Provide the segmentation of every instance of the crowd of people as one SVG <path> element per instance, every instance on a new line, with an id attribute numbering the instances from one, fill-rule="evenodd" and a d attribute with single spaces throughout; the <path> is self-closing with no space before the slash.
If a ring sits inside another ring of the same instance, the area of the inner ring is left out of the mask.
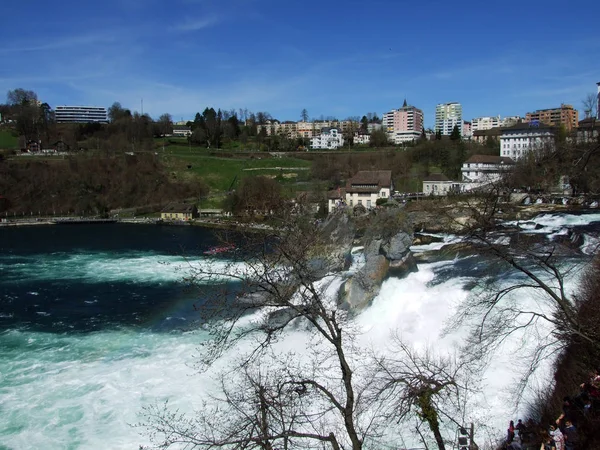
<path id="1" fill-rule="evenodd" d="M 584 450 L 580 445 L 580 438 L 578 428 L 580 424 L 585 424 L 596 411 L 600 411 L 600 369 L 596 369 L 590 376 L 589 380 L 580 385 L 580 391 L 575 397 L 563 397 L 562 412 L 555 422 L 545 427 L 530 418 L 524 423 L 520 418 L 516 424 L 511 420 L 507 431 L 507 435 L 504 450 Z"/>

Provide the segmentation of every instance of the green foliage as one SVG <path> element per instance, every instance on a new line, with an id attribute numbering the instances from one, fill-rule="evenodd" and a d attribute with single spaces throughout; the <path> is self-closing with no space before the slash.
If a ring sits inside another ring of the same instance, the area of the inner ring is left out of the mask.
<path id="1" fill-rule="evenodd" d="M 455 125 L 450 136 L 450 138 L 451 140 L 456 141 L 461 140 L 461 134 L 457 124 Z"/>
<path id="2" fill-rule="evenodd" d="M 18 139 L 11 131 L 7 130 L 0 130 L 0 149 L 18 149 Z"/>
<path id="3" fill-rule="evenodd" d="M 376 206 L 380 206 L 385 204 L 389 201 L 388 200 L 387 198 L 378 198 L 376 201 Z"/>

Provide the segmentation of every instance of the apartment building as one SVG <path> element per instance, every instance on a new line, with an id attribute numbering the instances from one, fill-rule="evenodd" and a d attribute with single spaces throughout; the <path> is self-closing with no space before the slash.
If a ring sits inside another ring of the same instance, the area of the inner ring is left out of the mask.
<path id="1" fill-rule="evenodd" d="M 436 132 L 440 131 L 442 135 L 451 135 L 452 132 L 455 126 L 457 126 L 462 136 L 463 132 L 462 105 L 456 102 L 449 102 L 451 103 L 439 104 L 436 106 L 435 127 Z"/>
<path id="2" fill-rule="evenodd" d="M 555 127 L 563 125 L 567 131 L 571 131 L 577 127 L 579 119 L 578 112 L 572 105 L 565 104 L 561 104 L 560 108 L 544 109 L 529 113 L 526 114 L 525 121 L 527 123 L 537 123 Z"/>
<path id="3" fill-rule="evenodd" d="M 543 149 L 547 147 L 551 149 L 554 145 L 555 133 L 555 128 L 534 123 L 529 124 L 528 123 L 518 124 L 512 127 L 502 128 L 500 138 L 500 156 L 507 157 L 517 160 L 527 155 L 530 151 Z"/>
<path id="4" fill-rule="evenodd" d="M 488 130 L 494 128 L 500 127 L 502 122 L 500 116 L 492 117 L 483 117 L 473 118 L 471 122 L 472 126 L 472 132 L 479 131 Z"/>
<path id="5" fill-rule="evenodd" d="M 465 139 L 471 139 L 473 134 L 472 131 L 472 123 L 467 121 L 463 121 L 462 133 L 462 137 Z"/>
<path id="6" fill-rule="evenodd" d="M 339 148 L 344 146 L 344 139 L 342 134 L 339 129 L 335 128 L 326 128 L 321 129 L 320 135 L 316 136 L 311 139 L 311 149 L 326 149 L 330 150 Z"/>
<path id="7" fill-rule="evenodd" d="M 423 129 L 424 116 L 422 110 L 413 106 L 407 104 L 405 99 L 403 105 L 401 108 L 387 112 L 382 115 L 382 124 L 385 131 L 389 134 L 391 139 L 394 140 L 396 136 L 410 137 L 409 140 L 418 139 Z"/>
<path id="8" fill-rule="evenodd" d="M 518 123 L 522 120 L 520 116 L 509 116 L 502 119 L 501 116 L 495 116 L 493 117 L 485 116 L 472 119 L 472 132 L 479 131 L 489 130 L 495 128 L 512 126 Z"/>
<path id="9" fill-rule="evenodd" d="M 95 122 L 100 123 L 108 123 L 108 117 L 107 110 L 105 107 L 85 106 L 57 106 L 55 109 L 55 119 L 57 123 L 91 123 Z"/>

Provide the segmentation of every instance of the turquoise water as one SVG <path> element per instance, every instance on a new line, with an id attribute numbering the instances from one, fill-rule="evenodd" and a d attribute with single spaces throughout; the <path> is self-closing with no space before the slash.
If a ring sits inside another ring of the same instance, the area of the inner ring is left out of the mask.
<path id="1" fill-rule="evenodd" d="M 20 228 L 0 228 L 0 449 L 137 449 L 140 444 L 148 444 L 147 438 L 134 427 L 144 406 L 169 400 L 171 407 L 190 412 L 199 406 L 206 393 L 215 391 L 210 374 L 198 375 L 195 365 L 198 348 L 206 337 L 198 326 L 199 312 L 194 306 L 207 300 L 181 280 L 195 264 L 226 264 L 227 260 L 204 257 L 203 251 L 217 243 L 216 237 L 209 231 L 193 227 L 163 227 L 114 224 Z M 408 341 L 417 346 L 432 345 L 449 352 L 462 339 L 460 332 L 443 338 L 439 334 L 453 310 L 466 296 L 474 281 L 485 276 L 489 269 L 488 262 L 477 256 L 439 263 L 420 265 L 419 272 L 401 280 L 388 279 L 372 305 L 357 318 L 356 323 L 364 331 L 360 343 L 386 349 L 391 329 L 398 329 Z M 495 426 L 494 420 L 499 418 L 498 431 L 503 434 L 504 418 L 513 414 L 511 403 L 501 394 L 513 382 L 514 371 L 507 371 L 513 352 L 497 356 L 485 376 L 487 395 L 478 401 L 476 415 Z M 544 216 L 539 222 L 547 222 L 548 234 L 561 234 L 565 224 L 578 227 L 586 232 L 586 242 L 594 243 L 598 225 L 587 225 L 600 217 L 583 218 Z M 298 357 L 313 344 L 306 334 L 297 329 L 278 344 L 280 351 L 298 350 Z"/>
<path id="2" fill-rule="evenodd" d="M 197 330 L 198 313 L 194 306 L 203 301 L 199 293 L 182 281 L 189 267 L 207 261 L 202 252 L 219 241 L 211 231 L 194 227 L 173 227 L 105 225 L 0 228 L 0 448 L 20 449 L 89 448 L 135 448 L 144 441 L 130 425 L 136 423 L 142 406 L 151 402 L 169 399 L 184 404 L 191 398 L 189 386 L 180 383 L 193 373 L 193 356 L 204 337 Z M 212 258 L 211 264 L 226 263 Z"/>

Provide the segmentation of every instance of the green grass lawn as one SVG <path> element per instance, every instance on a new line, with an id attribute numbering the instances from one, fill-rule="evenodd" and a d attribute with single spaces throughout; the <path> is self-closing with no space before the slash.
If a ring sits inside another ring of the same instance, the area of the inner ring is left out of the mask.
<path id="1" fill-rule="evenodd" d="M 290 157 L 274 158 L 259 154 L 250 154 L 243 158 L 231 158 L 208 155 L 206 151 L 195 151 L 185 147 L 169 146 L 163 155 L 164 162 L 175 177 L 179 179 L 188 179 L 193 178 L 200 179 L 207 183 L 213 193 L 228 191 L 237 176 L 238 181 L 245 176 L 260 175 L 273 176 L 284 184 L 292 184 L 298 181 L 306 181 L 309 177 L 311 162 Z"/>
<path id="2" fill-rule="evenodd" d="M 14 149 L 18 148 L 18 138 L 12 135 L 11 131 L 5 130 L 0 130 L 0 149 Z"/>

